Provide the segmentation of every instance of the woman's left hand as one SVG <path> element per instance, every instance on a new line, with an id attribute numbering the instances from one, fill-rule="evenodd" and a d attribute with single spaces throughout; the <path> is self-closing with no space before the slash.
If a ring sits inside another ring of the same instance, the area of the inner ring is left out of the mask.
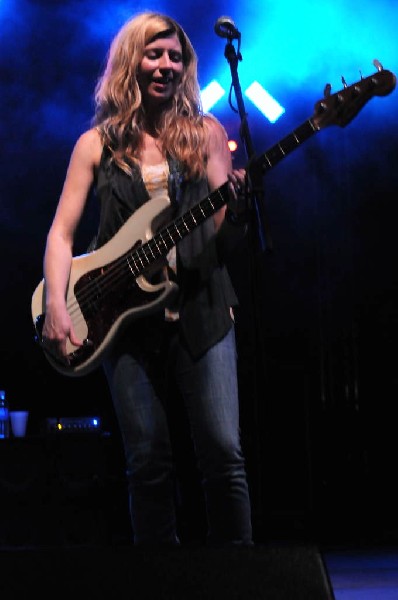
<path id="1" fill-rule="evenodd" d="M 235 200 L 245 192 L 246 182 L 246 173 L 245 169 L 241 168 L 242 169 L 234 169 L 228 176 L 229 184 L 230 182 L 229 188 L 232 198 Z"/>
<path id="2" fill-rule="evenodd" d="M 248 205 L 246 170 L 242 168 L 240 169 L 235 169 L 228 175 L 230 198 L 230 200 L 227 205 L 228 210 L 236 217 L 242 216 L 247 211 Z"/>

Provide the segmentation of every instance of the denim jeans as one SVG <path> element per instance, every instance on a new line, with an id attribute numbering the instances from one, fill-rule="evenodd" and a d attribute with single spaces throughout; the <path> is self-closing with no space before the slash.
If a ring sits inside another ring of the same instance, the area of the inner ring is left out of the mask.
<path id="1" fill-rule="evenodd" d="M 171 371 L 183 398 L 204 493 L 208 526 L 207 537 L 209 543 L 217 545 L 230 544 L 250 545 L 252 541 L 251 514 L 248 486 L 240 439 L 235 333 L 233 326 L 227 335 L 198 360 L 193 360 L 176 333 L 177 323 L 159 326 L 158 334 L 138 326 L 133 343 L 131 334 L 127 334 L 104 365 L 125 449 L 131 518 L 135 544 L 179 544 L 176 520 L 174 466 L 172 447 L 167 418 L 167 406 L 163 398 Z"/>

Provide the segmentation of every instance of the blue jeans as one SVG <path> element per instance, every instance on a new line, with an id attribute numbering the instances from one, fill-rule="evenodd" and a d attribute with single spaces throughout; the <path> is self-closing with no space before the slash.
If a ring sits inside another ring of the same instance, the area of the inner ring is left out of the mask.
<path id="1" fill-rule="evenodd" d="M 163 324 L 152 340 L 153 332 L 137 325 L 134 343 L 127 333 L 105 364 L 105 371 L 110 387 L 125 450 L 131 518 L 135 544 L 178 544 L 175 502 L 175 487 L 173 454 L 167 418 L 167 404 L 163 398 L 168 376 L 172 373 L 183 398 L 198 466 L 202 479 L 208 526 L 208 542 L 212 544 L 252 544 L 252 536 L 250 501 L 244 461 L 240 440 L 235 334 L 233 326 L 227 335 L 198 360 L 193 360 L 177 335 L 177 324 Z"/>

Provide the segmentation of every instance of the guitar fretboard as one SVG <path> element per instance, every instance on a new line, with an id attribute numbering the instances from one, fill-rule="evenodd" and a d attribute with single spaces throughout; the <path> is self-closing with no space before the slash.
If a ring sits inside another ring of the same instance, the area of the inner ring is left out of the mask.
<path id="1" fill-rule="evenodd" d="M 311 117 L 292 132 L 256 159 L 256 163 L 260 166 L 264 174 L 272 168 L 286 156 L 319 130 L 315 125 Z"/>

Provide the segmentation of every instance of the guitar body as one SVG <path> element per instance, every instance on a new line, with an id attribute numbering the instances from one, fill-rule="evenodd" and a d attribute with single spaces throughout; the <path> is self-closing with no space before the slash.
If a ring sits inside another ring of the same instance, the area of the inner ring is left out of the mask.
<path id="1" fill-rule="evenodd" d="M 120 258 L 141 246 L 142 242 L 153 238 L 154 231 L 170 212 L 170 204 L 167 198 L 151 200 L 138 209 L 124 224 L 110 241 L 100 248 L 90 253 L 73 258 L 66 296 L 68 309 L 77 336 L 85 342 L 82 348 L 73 346 L 68 339 L 67 348 L 69 364 L 60 363 L 43 347 L 46 357 L 54 368 L 63 374 L 74 376 L 85 375 L 97 367 L 110 347 L 112 342 L 123 327 L 133 320 L 150 313 L 158 312 L 168 305 L 178 290 L 177 285 L 167 279 L 158 283 L 152 283 L 142 274 L 136 277 L 130 272 L 131 277 L 120 276 Z M 33 293 L 31 304 L 32 316 L 38 339 L 40 341 L 45 313 L 45 282 L 43 278 Z M 98 279 L 112 272 L 114 272 L 107 282 L 105 292 L 95 293 Z M 163 266 L 158 263 L 158 268 L 148 269 L 148 276 Z"/>

